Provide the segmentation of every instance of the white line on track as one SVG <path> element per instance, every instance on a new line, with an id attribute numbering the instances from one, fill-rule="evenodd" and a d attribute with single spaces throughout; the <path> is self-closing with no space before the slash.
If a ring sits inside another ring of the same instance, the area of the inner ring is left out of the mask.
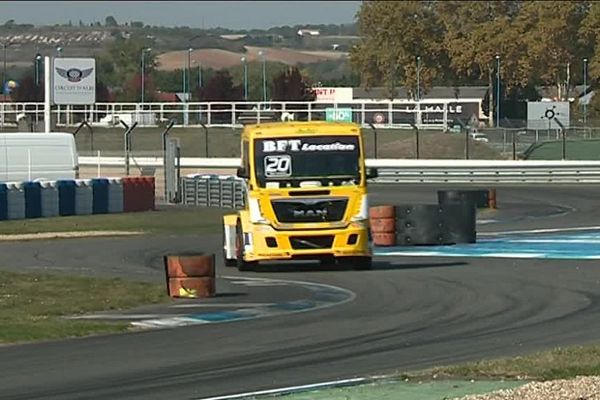
<path id="1" fill-rule="evenodd" d="M 214 303 L 208 304 L 177 304 L 170 307 L 173 308 L 209 308 L 232 307 L 241 307 L 239 308 L 248 307 L 266 307 L 274 305 L 276 303 Z"/>
<path id="2" fill-rule="evenodd" d="M 281 395 L 313 390 L 319 389 L 339 387 L 354 385 L 361 383 L 365 383 L 371 380 L 367 378 L 354 378 L 350 379 L 346 379 L 313 384 L 294 386 L 282 388 L 258 391 L 221 396 L 206 398 L 201 398 L 196 400 L 232 400 L 237 399 L 252 398 L 256 396 L 267 395 Z"/>
<path id="3" fill-rule="evenodd" d="M 586 227 L 581 227 L 559 228 L 536 229 L 528 230 L 505 231 L 497 232 L 485 232 L 478 233 L 478 236 L 495 236 L 513 234 L 541 233 L 547 233 L 568 232 L 585 231 L 600 230 L 600 226 L 590 226 Z"/>

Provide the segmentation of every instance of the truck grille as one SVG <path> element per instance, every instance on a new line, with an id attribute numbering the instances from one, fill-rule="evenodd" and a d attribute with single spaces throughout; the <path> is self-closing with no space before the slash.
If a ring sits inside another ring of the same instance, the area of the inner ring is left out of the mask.
<path id="1" fill-rule="evenodd" d="M 296 250 L 307 249 L 326 249 L 331 248 L 333 243 L 334 237 L 333 235 L 323 235 L 319 236 L 292 236 L 289 238 L 290 242 L 292 248 Z"/>
<path id="2" fill-rule="evenodd" d="M 295 198 L 293 199 L 284 199 L 272 200 L 272 204 L 277 220 L 283 223 L 299 223 L 322 222 L 333 222 L 342 220 L 346 210 L 348 198 Z"/>

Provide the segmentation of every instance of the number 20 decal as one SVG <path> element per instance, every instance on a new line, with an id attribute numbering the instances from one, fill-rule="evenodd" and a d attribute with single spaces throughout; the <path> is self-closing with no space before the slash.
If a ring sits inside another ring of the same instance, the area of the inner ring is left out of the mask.
<path id="1" fill-rule="evenodd" d="M 291 166 L 291 157 L 288 155 L 277 155 L 275 156 L 267 156 L 264 158 L 265 172 L 265 177 L 286 177 L 291 176 L 292 171 Z"/>

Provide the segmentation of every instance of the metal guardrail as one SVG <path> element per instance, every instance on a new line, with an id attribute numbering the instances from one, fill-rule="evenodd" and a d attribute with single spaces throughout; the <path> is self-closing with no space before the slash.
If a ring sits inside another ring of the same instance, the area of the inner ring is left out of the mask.
<path id="1" fill-rule="evenodd" d="M 121 120 L 130 125 L 137 121 L 140 126 L 157 126 L 172 119 L 176 121 L 176 126 L 241 127 L 246 120 L 271 121 L 280 121 L 285 119 L 310 121 L 325 120 L 327 109 L 351 109 L 352 121 L 366 127 L 373 124 L 381 128 L 410 128 L 412 123 L 422 128 L 438 128 L 445 129 L 454 118 L 469 119 L 473 114 L 481 120 L 487 120 L 481 109 L 482 99 L 472 98 L 459 99 L 424 99 L 418 102 L 406 100 L 375 100 L 355 99 L 344 103 L 324 102 L 279 101 L 259 102 L 236 102 L 136 103 L 96 103 L 92 105 L 78 106 L 67 105 L 53 106 L 51 113 L 58 126 L 76 126 L 84 119 L 91 125 L 108 127 L 118 126 Z M 26 115 L 36 120 L 44 120 L 44 102 L 30 102 L 28 103 L 0 103 L 0 126 L 16 123 Z"/>
<path id="2" fill-rule="evenodd" d="M 393 159 L 367 159 L 365 165 L 378 169 L 379 177 L 373 182 L 386 183 L 429 183 L 452 184 L 559 184 L 600 183 L 600 161 L 563 161 L 491 160 L 415 160 Z M 236 169 L 240 163 L 239 158 L 181 158 L 181 168 L 224 169 Z M 80 165 L 122 166 L 124 162 L 124 157 L 79 157 Z M 163 166 L 161 157 L 132 157 L 131 162 L 141 166 Z"/>
<path id="3" fill-rule="evenodd" d="M 243 180 L 233 176 L 221 177 L 215 175 L 209 176 L 190 176 L 181 178 L 182 197 L 181 198 L 184 205 L 225 208 L 240 209 L 244 208 L 245 202 L 245 184 Z"/>

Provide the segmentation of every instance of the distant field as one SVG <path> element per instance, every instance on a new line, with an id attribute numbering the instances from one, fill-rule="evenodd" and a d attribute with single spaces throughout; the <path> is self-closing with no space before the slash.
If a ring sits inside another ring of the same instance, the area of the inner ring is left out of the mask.
<path id="1" fill-rule="evenodd" d="M 284 48 L 265 48 L 246 46 L 247 53 L 240 53 L 226 50 L 216 49 L 201 49 L 195 50 L 190 53 L 190 58 L 192 62 L 201 63 L 203 67 L 216 69 L 229 68 L 240 65 L 241 56 L 245 56 L 249 62 L 260 61 L 259 51 L 264 51 L 267 62 L 278 62 L 289 65 L 295 65 L 301 63 L 315 63 L 325 61 L 342 59 L 348 53 L 331 51 L 307 51 Z M 168 70 L 181 69 L 187 53 L 186 51 L 169 51 L 158 56 L 158 70 Z"/>

